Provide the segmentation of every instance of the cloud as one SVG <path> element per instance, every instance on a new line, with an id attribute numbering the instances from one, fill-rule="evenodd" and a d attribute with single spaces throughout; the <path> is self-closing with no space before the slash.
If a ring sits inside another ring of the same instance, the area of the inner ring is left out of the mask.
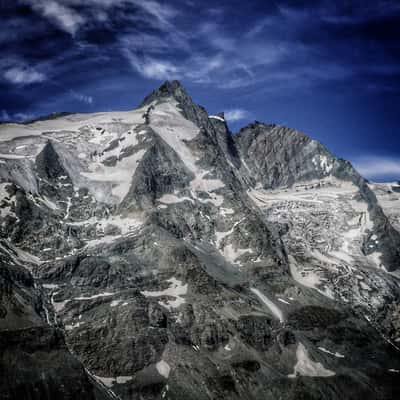
<path id="1" fill-rule="evenodd" d="M 179 72 L 177 67 L 171 63 L 167 61 L 155 59 L 148 57 L 144 57 L 140 58 L 132 52 L 128 51 L 124 51 L 132 67 L 143 76 L 152 79 L 164 80 L 165 79 L 174 79 L 179 78 Z"/>
<path id="2" fill-rule="evenodd" d="M 136 52 L 147 52 L 151 51 L 151 53 L 156 54 L 162 54 L 168 51 L 172 48 L 175 48 L 174 44 L 158 35 L 144 32 L 139 32 L 120 36 L 120 44 L 123 49 L 125 49 Z"/>
<path id="3" fill-rule="evenodd" d="M 35 117 L 35 115 L 31 113 L 24 113 L 20 112 L 18 113 L 14 113 L 13 116 L 13 120 L 19 121 L 20 122 L 33 120 Z"/>
<path id="4" fill-rule="evenodd" d="M 1 110 L 0 119 L 3 121 L 9 121 L 11 119 L 9 114 L 8 114 L 7 110 L 3 109 Z"/>
<path id="5" fill-rule="evenodd" d="M 212 83 L 217 81 L 221 69 L 225 68 L 225 61 L 222 56 L 218 54 L 214 56 L 207 57 L 195 54 L 191 57 L 181 62 L 179 66 L 165 59 L 147 56 L 139 56 L 134 51 L 123 49 L 124 53 L 130 64 L 139 74 L 146 78 L 159 80 L 172 79 L 184 79 L 199 84 Z"/>
<path id="6" fill-rule="evenodd" d="M 17 112 L 10 115 L 7 110 L 3 109 L 2 108 L 0 115 L 0 121 L 6 122 L 11 121 L 20 121 L 18 122 L 24 121 L 31 120 L 36 117 L 35 116 L 34 114 L 30 113 Z"/>
<path id="7" fill-rule="evenodd" d="M 31 6 L 34 11 L 40 14 L 47 19 L 52 23 L 71 35 L 75 35 L 80 26 L 85 23 L 85 19 L 77 12 L 72 8 L 66 6 L 62 4 L 62 2 L 54 0 L 28 0 Z"/>
<path id="8" fill-rule="evenodd" d="M 171 20 L 179 13 L 178 10 L 166 4 L 162 4 L 155 1 L 149 0 L 145 1 L 141 0 L 132 0 L 135 5 L 139 7 L 149 15 L 153 18 L 153 24 L 156 20 L 158 27 L 167 30 L 172 30 L 172 25 Z"/>
<path id="9" fill-rule="evenodd" d="M 178 76 L 178 69 L 171 63 L 167 61 L 147 59 L 139 66 L 139 69 L 144 76 L 155 79 L 171 79 Z"/>
<path id="10" fill-rule="evenodd" d="M 233 110 L 229 110 L 224 113 L 225 119 L 232 122 L 242 120 L 249 117 L 249 112 L 243 109 L 231 109 Z"/>
<path id="11" fill-rule="evenodd" d="M 370 64 L 370 60 L 356 59 L 357 55 L 343 46 L 341 31 L 346 29 L 330 22 L 318 35 L 325 17 L 340 18 L 344 15 L 341 3 L 330 5 L 322 2 L 311 8 L 283 4 L 267 6 L 260 19 L 254 14 L 252 23 L 233 27 L 229 19 L 238 11 L 233 6 L 225 5 L 215 10 L 216 17 L 210 18 L 209 8 L 203 8 L 189 1 L 184 4 L 154 0 L 87 0 L 84 5 L 78 0 L 21 0 L 29 3 L 36 12 L 72 36 L 74 49 L 81 49 L 82 58 L 95 57 L 100 53 L 114 60 L 128 61 L 131 66 L 145 78 L 158 80 L 176 78 L 199 84 L 213 85 L 218 88 L 230 90 L 263 85 L 270 93 L 339 83 L 352 77 L 360 81 L 359 87 L 366 91 L 388 91 L 388 85 L 381 76 L 368 77 L 364 67 Z M 358 5 L 352 5 L 348 15 L 372 15 L 376 10 L 378 17 L 398 8 L 390 1 L 380 1 L 378 5 L 366 10 Z M 71 63 L 77 62 L 76 54 L 64 56 L 66 63 L 71 57 Z M 353 33 L 346 43 L 360 36 Z M 384 54 L 380 54 L 375 60 L 384 60 Z M 90 53 L 84 53 L 87 46 L 92 46 Z M 373 82 L 373 89 L 368 85 L 367 81 Z M 57 67 L 62 70 L 62 64 L 58 62 Z M 363 43 L 354 43 L 359 47 Z M 291 75 L 287 80 L 284 75 Z"/>
<path id="12" fill-rule="evenodd" d="M 5 71 L 3 75 L 5 79 L 12 83 L 24 85 L 29 84 L 35 83 L 42 82 L 46 80 L 46 76 L 42 73 L 38 71 L 31 67 L 23 66 L 24 67 L 19 66 L 15 66 L 10 68 Z"/>
<path id="13" fill-rule="evenodd" d="M 207 83 L 214 82 L 216 77 L 220 71 L 224 68 L 225 64 L 225 60 L 221 54 L 215 54 L 217 55 L 207 57 L 200 55 L 195 55 L 189 59 L 188 59 L 186 63 L 181 66 L 181 72 L 183 76 L 187 79 L 197 83 Z"/>
<path id="14" fill-rule="evenodd" d="M 76 90 L 71 90 L 69 91 L 72 97 L 81 102 L 88 104 L 92 104 L 93 102 L 93 97 L 91 96 L 85 95 L 75 91 Z"/>
<path id="15" fill-rule="evenodd" d="M 400 179 L 400 158 L 384 156 L 363 156 L 356 158 L 353 162 L 354 166 L 360 174 L 368 179 L 383 179 L 387 178 L 394 179 Z"/>

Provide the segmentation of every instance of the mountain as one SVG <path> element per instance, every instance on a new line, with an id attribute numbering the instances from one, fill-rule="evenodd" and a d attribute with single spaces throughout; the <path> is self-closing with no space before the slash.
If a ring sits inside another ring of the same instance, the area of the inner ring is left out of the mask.
<path id="1" fill-rule="evenodd" d="M 88 114 L 57 114 L 25 124 L 1 124 L 0 132 L 0 399 L 361 399 L 392 399 L 400 396 L 400 286 L 400 184 L 372 184 L 361 177 L 349 162 L 336 158 L 322 144 L 291 128 L 255 122 L 232 135 L 222 113 L 213 116 L 195 103 L 178 81 L 166 82 L 143 100 L 137 110 Z"/>

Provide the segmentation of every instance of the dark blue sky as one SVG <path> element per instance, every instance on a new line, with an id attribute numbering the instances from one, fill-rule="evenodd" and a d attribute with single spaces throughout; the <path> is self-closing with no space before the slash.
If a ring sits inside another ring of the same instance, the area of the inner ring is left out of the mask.
<path id="1" fill-rule="evenodd" d="M 24 120 L 57 111 L 74 111 L 87 112 L 133 108 L 153 89 L 166 79 L 180 79 L 196 102 L 206 107 L 210 113 L 225 111 L 233 132 L 254 119 L 284 124 L 298 129 L 321 141 L 337 155 L 353 162 L 365 176 L 376 180 L 400 179 L 400 4 L 399 0 L 273 1 L 231 1 L 91 0 L 0 0 L 0 120 Z"/>

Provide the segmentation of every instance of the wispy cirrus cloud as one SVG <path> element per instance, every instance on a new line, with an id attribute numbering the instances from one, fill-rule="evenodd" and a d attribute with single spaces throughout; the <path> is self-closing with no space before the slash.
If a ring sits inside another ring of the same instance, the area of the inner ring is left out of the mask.
<path id="1" fill-rule="evenodd" d="M 144 77 L 154 79 L 160 80 L 167 79 L 174 79 L 179 78 L 180 75 L 177 67 L 168 61 L 155 59 L 150 57 L 140 57 L 133 53 L 134 52 L 126 51 L 124 52 L 130 63 L 133 68 Z"/>
<path id="2" fill-rule="evenodd" d="M 374 180 L 375 179 L 381 180 L 384 179 L 400 179 L 400 157 L 382 156 L 362 156 L 360 157 L 356 157 L 353 161 L 354 166 L 360 174 L 368 179 Z"/>
<path id="3" fill-rule="evenodd" d="M 230 109 L 232 110 L 225 111 L 224 115 L 226 120 L 232 122 L 234 122 L 239 121 L 244 119 L 249 118 L 250 114 L 247 110 L 241 109 Z"/>
<path id="4" fill-rule="evenodd" d="M 9 121 L 11 118 L 8 112 L 6 111 L 8 110 L 2 109 L 0 115 L 0 120 L 3 121 Z"/>
<path id="5" fill-rule="evenodd" d="M 0 113 L 0 121 L 7 122 L 12 121 L 16 121 L 21 122 L 31 120 L 35 118 L 35 114 L 31 113 L 24 113 L 20 112 L 14 113 L 10 115 L 7 110 L 3 109 L 2 109 Z"/>
<path id="6" fill-rule="evenodd" d="M 79 0 L 19 0 L 30 5 L 34 11 L 43 17 L 63 31 L 74 36 L 81 28 L 85 28 L 86 24 L 90 26 L 93 21 L 100 22 L 105 26 L 112 18 L 114 11 L 118 8 L 123 10 L 132 6 L 136 7 L 135 14 L 132 14 L 132 21 L 145 21 L 149 27 L 165 30 L 172 30 L 171 19 L 179 13 L 179 9 L 170 5 L 154 0 L 143 1 L 139 0 L 87 0 L 83 2 Z"/>
<path id="7" fill-rule="evenodd" d="M 140 0 L 130 0 L 143 11 L 153 18 L 153 20 L 148 22 L 152 23 L 156 22 L 156 26 L 161 29 L 166 30 L 172 30 L 173 26 L 171 20 L 176 17 L 179 13 L 178 9 L 170 5 L 153 0 L 144 1 Z"/>
<path id="8" fill-rule="evenodd" d="M 72 35 L 74 35 L 80 27 L 81 25 L 85 23 L 85 18 L 72 8 L 65 5 L 68 1 L 65 2 L 53 0 L 27 0 L 33 9 L 35 11 L 56 25 L 61 29 Z"/>
<path id="9" fill-rule="evenodd" d="M 235 7 L 226 4 L 215 9 L 202 7 L 190 2 L 182 4 L 172 1 L 167 3 L 157 0 L 88 0 L 83 3 L 78 0 L 19 0 L 29 4 L 36 13 L 73 38 L 75 47 L 87 47 L 91 42 L 102 53 L 111 53 L 113 59 L 125 59 L 137 74 L 149 79 L 168 79 L 177 78 L 196 83 L 213 85 L 221 89 L 234 90 L 268 83 L 268 93 L 346 82 L 349 78 L 359 81 L 359 90 L 389 91 L 390 79 L 377 68 L 372 79 L 365 66 L 372 63 L 358 56 L 363 53 L 350 51 L 351 41 L 358 48 L 362 45 L 357 34 L 346 32 L 346 47 L 338 34 L 338 21 L 349 19 L 356 26 L 366 24 L 373 18 L 384 18 L 398 12 L 399 7 L 394 0 L 381 0 L 367 6 L 361 2 L 356 1 L 349 7 L 340 1 L 332 5 L 321 0 L 312 7 L 305 7 L 285 1 L 265 6 L 260 18 L 254 15 L 249 23 L 231 27 L 229 16 L 236 14 Z M 379 63 L 385 54 L 379 54 L 374 60 Z M 382 46 L 377 47 L 379 53 L 385 53 Z M 394 60 L 392 67 L 397 65 Z"/>
<path id="10" fill-rule="evenodd" d="M 35 69 L 31 67 L 25 66 L 14 66 L 4 70 L 3 77 L 8 81 L 15 84 L 25 85 L 35 83 L 42 82 L 46 80 L 46 76 L 44 73 L 40 72 Z"/>
<path id="11" fill-rule="evenodd" d="M 199 55 L 195 55 L 179 65 L 177 65 L 168 60 L 155 56 L 141 56 L 130 50 L 125 49 L 124 53 L 130 64 L 139 74 L 146 78 L 159 80 L 170 79 L 183 79 L 198 83 L 212 83 L 214 78 L 211 73 L 219 70 L 224 63 L 223 57 L 217 54 L 216 56 L 210 57 L 204 57 Z"/>
<path id="12" fill-rule="evenodd" d="M 13 120 L 19 121 L 20 122 L 33 120 L 36 116 L 35 114 L 31 113 L 14 113 L 13 116 Z"/>
<path id="13" fill-rule="evenodd" d="M 72 97 L 79 101 L 90 105 L 91 104 L 93 103 L 93 97 L 91 96 L 80 93 L 74 90 L 71 90 L 69 91 Z"/>

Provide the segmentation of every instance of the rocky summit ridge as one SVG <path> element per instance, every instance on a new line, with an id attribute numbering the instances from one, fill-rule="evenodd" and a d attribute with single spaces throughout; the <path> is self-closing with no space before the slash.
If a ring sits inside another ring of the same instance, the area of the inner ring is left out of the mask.
<path id="1" fill-rule="evenodd" d="M 400 397 L 400 308 L 399 304 L 400 228 L 400 184 L 380 184 L 367 182 L 347 161 L 339 159 L 317 141 L 293 129 L 255 121 L 232 135 L 222 113 L 210 116 L 204 108 L 195 104 L 179 81 L 168 81 L 155 90 L 135 110 L 86 114 L 57 114 L 23 124 L 7 123 L 0 126 L 0 399 L 319 399 L 392 399 Z"/>

